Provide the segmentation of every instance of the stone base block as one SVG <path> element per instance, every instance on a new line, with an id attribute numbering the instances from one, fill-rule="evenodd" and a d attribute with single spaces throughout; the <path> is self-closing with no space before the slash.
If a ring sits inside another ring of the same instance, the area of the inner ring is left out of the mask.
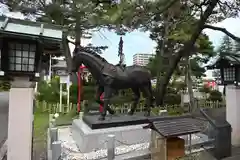
<path id="1" fill-rule="evenodd" d="M 83 121 L 92 129 L 99 129 L 116 127 L 120 127 L 132 125 L 137 125 L 142 124 L 149 123 L 149 122 L 148 118 L 150 118 L 150 117 L 146 117 L 145 118 L 144 113 L 140 112 L 135 114 L 130 116 L 131 115 L 122 114 L 106 115 L 105 120 L 103 121 L 98 120 L 99 116 L 100 115 L 86 114 L 83 117 Z"/>
<path id="2" fill-rule="evenodd" d="M 86 152 L 90 152 L 95 150 L 106 149 L 107 145 L 108 135 L 111 134 L 115 135 L 115 140 L 116 138 L 115 145 L 116 147 L 122 145 L 131 145 L 135 144 L 142 143 L 150 142 L 151 133 L 151 129 L 143 129 L 143 126 L 145 126 L 148 124 L 134 125 L 120 127 L 116 127 L 101 129 L 92 129 L 87 125 L 80 119 L 75 119 L 72 124 L 72 134 L 73 138 L 81 152 L 86 153 Z"/>

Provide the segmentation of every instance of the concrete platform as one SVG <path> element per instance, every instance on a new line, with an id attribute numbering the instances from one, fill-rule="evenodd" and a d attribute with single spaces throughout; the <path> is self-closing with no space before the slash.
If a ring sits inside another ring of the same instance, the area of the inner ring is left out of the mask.
<path id="1" fill-rule="evenodd" d="M 72 134 L 73 138 L 77 145 L 80 151 L 86 153 L 86 152 L 90 152 L 94 150 L 105 149 L 107 148 L 107 137 L 110 133 L 111 134 L 115 135 L 115 146 L 126 145 L 130 145 L 142 143 L 150 142 L 151 133 L 151 129 L 143 129 L 143 126 L 146 126 L 147 124 L 132 125 L 119 127 L 115 127 L 100 129 L 91 129 L 84 121 L 79 119 L 75 119 L 72 124 Z"/>
<path id="2" fill-rule="evenodd" d="M 95 114 L 96 115 L 90 114 L 92 115 L 84 115 L 83 117 L 83 121 L 92 129 L 98 129 L 107 128 L 124 126 L 133 125 L 137 125 L 147 123 L 149 123 L 148 117 L 146 117 L 145 118 L 144 113 L 135 113 L 135 114 L 131 116 L 126 114 L 119 114 L 111 115 L 107 115 L 105 120 L 103 121 L 98 121 L 99 115 Z"/>

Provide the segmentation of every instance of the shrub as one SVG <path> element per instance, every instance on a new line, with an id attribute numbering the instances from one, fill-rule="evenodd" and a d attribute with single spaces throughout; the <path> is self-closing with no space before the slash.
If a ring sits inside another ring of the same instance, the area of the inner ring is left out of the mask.
<path id="1" fill-rule="evenodd" d="M 164 98 L 164 102 L 163 100 L 164 104 L 169 105 L 180 104 L 181 102 L 181 95 L 174 93 L 166 93 L 165 97 Z"/>
<path id="2" fill-rule="evenodd" d="M 181 96 L 179 92 L 178 94 L 178 91 L 173 87 L 168 87 L 165 95 L 163 100 L 163 104 L 166 105 L 171 105 L 180 104 L 181 102 Z M 156 94 L 156 91 L 154 90 L 152 91 Z M 154 96 L 157 97 L 156 95 Z"/>
<path id="3" fill-rule="evenodd" d="M 10 89 L 11 85 L 9 81 L 3 81 L 1 82 L 0 83 L 0 91 L 8 91 Z"/>
<path id="4" fill-rule="evenodd" d="M 217 90 L 213 90 L 211 91 L 210 91 L 208 100 L 213 101 L 222 101 L 223 100 L 222 97 L 222 93 Z"/>
<path id="5" fill-rule="evenodd" d="M 46 101 L 50 103 L 55 103 L 59 102 L 60 92 L 60 87 L 59 85 L 60 81 L 58 77 L 54 77 L 50 83 L 47 83 L 47 81 L 40 81 L 38 85 L 38 92 L 37 99 L 40 101 Z"/>
<path id="6" fill-rule="evenodd" d="M 211 88 L 206 85 L 203 85 L 199 90 L 200 92 L 209 93 L 211 92 Z"/>

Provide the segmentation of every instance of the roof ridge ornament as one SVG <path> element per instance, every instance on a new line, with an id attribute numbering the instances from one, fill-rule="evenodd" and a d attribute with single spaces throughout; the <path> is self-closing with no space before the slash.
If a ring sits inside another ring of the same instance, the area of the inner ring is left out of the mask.
<path id="1" fill-rule="evenodd" d="M 40 36 L 42 36 L 44 31 L 44 24 L 41 24 L 40 32 Z"/>

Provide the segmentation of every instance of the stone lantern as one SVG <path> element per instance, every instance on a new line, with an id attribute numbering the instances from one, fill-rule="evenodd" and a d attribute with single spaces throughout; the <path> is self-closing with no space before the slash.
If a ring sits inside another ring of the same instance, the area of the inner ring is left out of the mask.
<path id="1" fill-rule="evenodd" d="M 223 57 L 217 57 L 215 61 L 215 62 L 208 66 L 206 67 L 209 69 L 219 69 L 220 71 L 220 79 L 218 79 L 218 84 L 223 85 L 238 85 L 238 84 L 240 81 L 240 58 L 233 58 L 229 56 L 225 56 Z"/>
<path id="2" fill-rule="evenodd" d="M 9 80 L 11 83 L 11 88 L 9 94 L 9 105 L 8 128 L 8 147 L 7 156 L 9 160 L 13 160 L 17 159 L 22 160 L 32 160 L 32 144 L 33 122 L 34 90 L 35 82 L 39 81 L 42 66 L 45 62 L 43 60 L 45 55 L 50 54 L 56 56 L 60 56 L 69 51 L 66 38 L 61 26 L 58 26 L 16 19 L 0 16 L 0 64 L 0 78 Z"/>

